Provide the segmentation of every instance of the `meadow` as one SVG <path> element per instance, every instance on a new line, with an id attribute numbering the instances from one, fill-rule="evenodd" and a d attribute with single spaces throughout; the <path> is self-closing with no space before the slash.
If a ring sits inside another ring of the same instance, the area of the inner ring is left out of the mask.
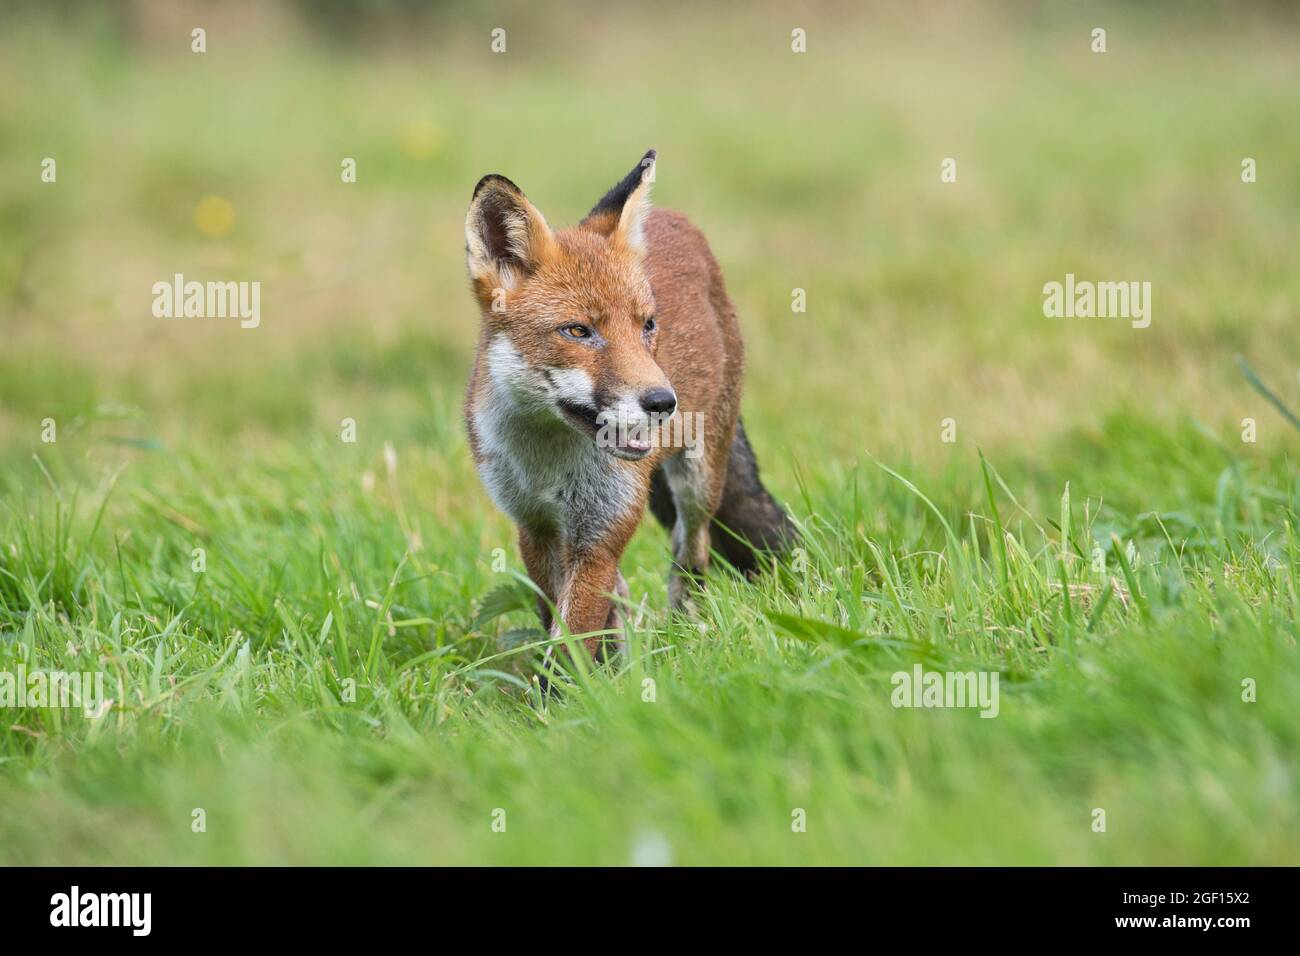
<path id="1" fill-rule="evenodd" d="M 97 717 L 50 707 L 0 706 L 0 864 L 1295 864 L 1300 861 L 1300 661 L 1297 657 L 1300 404 L 1300 146 L 1299 21 L 1277 6 L 829 6 L 791 13 L 769 4 L 626 10 L 463 6 L 322 24 L 290 6 L 138 4 L 124 21 L 86 5 L 61 18 L 19 4 L 0 30 L 0 671 L 102 672 L 113 703 Z M 474 476 L 460 412 L 479 322 L 464 276 L 464 212 L 475 181 L 489 171 L 513 178 L 553 223 L 574 223 L 650 146 L 659 150 L 654 202 L 687 213 L 709 238 L 741 317 L 749 355 L 743 416 L 766 482 L 802 527 L 802 550 L 753 582 L 715 568 L 692 616 L 666 613 L 667 535 L 648 520 L 622 563 L 639 610 L 625 656 L 543 699 L 533 681 L 543 647 L 510 525 Z M 151 287 L 175 276 L 261 283 L 261 321 L 155 318 Z M 1065 278 L 1152 282 L 1151 323 L 1043 315 L 1043 285 Z M 916 666 L 999 674 L 1000 710 L 895 708 L 891 675 Z M 191 53 L 191 29 L 206 24 L 206 53 Z M 1105 54 L 1089 49 L 1096 25 L 1108 29 Z M 807 53 L 791 52 L 793 28 L 806 29 Z"/>

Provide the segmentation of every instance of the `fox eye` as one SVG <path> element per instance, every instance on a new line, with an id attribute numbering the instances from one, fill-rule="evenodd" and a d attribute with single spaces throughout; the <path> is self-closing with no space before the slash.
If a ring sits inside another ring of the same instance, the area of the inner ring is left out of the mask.
<path id="1" fill-rule="evenodd" d="M 646 334 L 653 333 L 656 327 L 656 321 L 654 316 L 651 316 L 644 320 L 643 331 Z"/>
<path id="2" fill-rule="evenodd" d="M 564 326 L 559 329 L 560 333 L 568 337 L 581 340 L 588 339 L 592 336 L 592 330 L 588 327 L 584 325 L 575 323 Z"/>

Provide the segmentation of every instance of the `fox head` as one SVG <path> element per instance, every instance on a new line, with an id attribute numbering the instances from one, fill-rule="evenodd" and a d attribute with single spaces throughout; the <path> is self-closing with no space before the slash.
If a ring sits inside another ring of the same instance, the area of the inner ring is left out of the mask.
<path id="1" fill-rule="evenodd" d="M 652 149 L 625 178 L 607 192 L 578 226 L 553 232 L 540 212 L 514 183 L 499 175 L 487 175 L 476 185 L 466 219 L 468 271 L 483 316 L 486 368 L 492 384 L 529 411 L 552 416 L 586 435 L 617 457 L 634 460 L 646 456 L 652 447 L 651 430 L 669 418 L 677 406 L 676 394 L 656 359 L 658 333 L 651 287 L 644 268 L 645 228 L 656 153 Z"/>

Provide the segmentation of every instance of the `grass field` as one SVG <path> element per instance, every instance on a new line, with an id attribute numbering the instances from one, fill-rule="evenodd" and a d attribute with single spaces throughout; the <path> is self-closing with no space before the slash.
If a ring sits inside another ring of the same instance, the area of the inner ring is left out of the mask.
<path id="1" fill-rule="evenodd" d="M 999 16 L 966 4 L 789 13 L 765 5 L 620 13 L 572 6 L 539 23 L 521 6 L 324 29 L 284 8 L 143 5 L 128 28 L 90 12 L 65 19 L 11 14 L 0 34 L 0 670 L 103 672 L 113 705 L 98 719 L 51 707 L 0 706 L 0 863 L 1296 864 L 1300 859 L 1298 432 L 1242 371 L 1239 355 L 1286 407 L 1300 409 L 1300 131 L 1299 22 L 1274 8 L 1003 7 Z M 748 338 L 745 421 L 768 483 L 804 528 L 803 552 L 753 584 L 713 572 L 693 618 L 666 615 L 667 535 L 648 522 L 622 563 L 642 613 L 625 658 L 544 703 L 530 687 L 540 643 L 509 521 L 493 508 L 472 470 L 460 408 L 479 322 L 464 279 L 463 215 L 482 173 L 510 175 L 554 223 L 572 223 L 652 145 L 659 150 L 655 203 L 687 212 L 711 239 Z M 262 323 L 153 317 L 151 285 L 173 277 L 260 281 Z M 1065 277 L 1152 282 L 1152 323 L 1043 317 L 1043 285 Z M 999 673 L 999 714 L 891 706 L 891 674 L 925 668 Z M 190 53 L 190 29 L 207 24 L 207 53 Z M 1088 49 L 1096 25 L 1108 28 L 1107 53 Z M 790 52 L 792 28 L 807 29 L 807 53 Z M 357 160 L 357 183 L 340 182 L 342 158 Z M 488 49 L 495 26 L 507 29 L 507 53 Z M 944 158 L 957 158 L 957 182 L 940 182 Z M 57 182 L 41 182 L 43 158 L 57 159 Z"/>

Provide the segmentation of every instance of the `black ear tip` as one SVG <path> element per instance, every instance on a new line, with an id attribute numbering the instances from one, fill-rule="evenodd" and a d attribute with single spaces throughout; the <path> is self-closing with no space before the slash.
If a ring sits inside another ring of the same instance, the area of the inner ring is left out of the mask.
<path id="1" fill-rule="evenodd" d="M 515 193 L 521 193 L 519 187 L 506 177 L 498 174 L 488 174 L 480 179 L 475 187 L 471 197 L 471 202 L 475 199 L 483 189 L 492 184 L 497 184 Z"/>
<path id="2" fill-rule="evenodd" d="M 645 180 L 647 172 L 656 160 L 657 151 L 650 148 L 632 170 L 604 196 L 588 214 L 588 219 L 600 213 L 621 211 L 630 196 Z"/>

